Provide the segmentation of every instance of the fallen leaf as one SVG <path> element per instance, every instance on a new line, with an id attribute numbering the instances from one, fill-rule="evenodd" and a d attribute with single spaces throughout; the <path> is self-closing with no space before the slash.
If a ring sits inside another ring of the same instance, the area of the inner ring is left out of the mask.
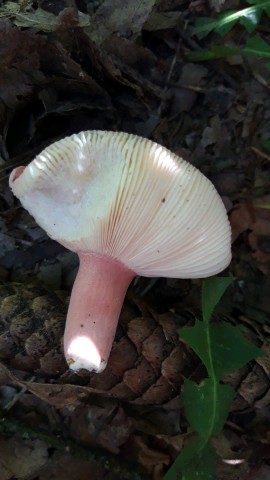
<path id="1" fill-rule="evenodd" d="M 180 12 L 175 11 L 169 12 L 157 12 L 155 11 L 151 13 L 143 26 L 143 29 L 147 31 L 156 31 L 160 30 L 171 29 L 175 27 L 180 24 L 182 13 Z"/>
<path id="2" fill-rule="evenodd" d="M 134 39 L 140 34 L 144 24 L 157 0 L 142 0 L 139 2 L 134 2 L 119 0 L 105 0 L 92 17 L 90 26 L 85 29 L 91 39 L 100 44 L 108 37 L 112 34 L 118 34 L 121 36 Z"/>
<path id="3" fill-rule="evenodd" d="M 16 477 L 18 479 L 25 479 L 35 474 L 41 467 L 45 465 L 48 459 L 48 448 L 45 443 L 39 440 L 23 440 L 16 437 L 8 439 L 0 439 L 0 476 L 1 480 L 12 480 Z"/>
<path id="4" fill-rule="evenodd" d="M 46 469 L 43 469 L 39 474 L 38 480 L 89 480 L 93 479 L 98 480 L 111 480 L 115 479 L 114 475 L 104 470 L 99 466 L 95 463 L 92 463 L 83 459 L 74 458 L 66 454 L 60 454 L 57 452 L 46 467 Z"/>
<path id="5" fill-rule="evenodd" d="M 268 465 L 261 465 L 263 466 L 252 468 L 252 469 L 249 473 L 243 480 L 269 480 L 270 476 L 270 466 Z"/>
<path id="6" fill-rule="evenodd" d="M 70 419 L 70 431 L 73 437 L 78 441 L 88 447 L 98 446 L 104 448 L 111 453 L 118 454 L 120 453 L 120 448 L 128 439 L 133 429 L 133 423 L 121 406 L 118 406 L 114 403 L 105 403 L 105 406 L 98 406 L 93 404 L 88 406 L 77 407 L 74 412 L 71 412 Z M 66 417 L 66 421 L 68 421 L 68 414 Z"/>
<path id="7" fill-rule="evenodd" d="M 158 448 L 149 447 L 144 441 L 144 440 L 137 437 L 136 442 L 137 440 L 137 445 L 139 449 L 138 460 L 141 465 L 145 468 L 148 473 L 153 475 L 153 478 L 162 478 L 162 476 L 157 476 L 158 471 L 157 470 L 160 466 L 160 473 L 164 473 L 162 468 L 169 465 L 171 460 L 169 455 L 158 450 Z"/>
<path id="8" fill-rule="evenodd" d="M 39 7 L 35 9 L 31 8 L 23 9 L 21 5 L 15 2 L 8 1 L 3 4 L 0 8 L 0 17 L 11 18 L 14 24 L 19 27 L 29 28 L 34 29 L 38 31 L 48 32 L 52 32 L 56 30 L 59 26 L 61 22 L 61 17 Z M 90 17 L 82 12 L 78 12 L 77 21 L 77 25 L 83 28 L 90 25 Z"/>
<path id="9" fill-rule="evenodd" d="M 230 212 L 230 221 L 232 229 L 232 240 L 233 242 L 238 238 L 240 234 L 249 229 L 252 229 L 256 220 L 254 208 L 253 208 L 252 204 L 241 204 L 232 208 Z"/>

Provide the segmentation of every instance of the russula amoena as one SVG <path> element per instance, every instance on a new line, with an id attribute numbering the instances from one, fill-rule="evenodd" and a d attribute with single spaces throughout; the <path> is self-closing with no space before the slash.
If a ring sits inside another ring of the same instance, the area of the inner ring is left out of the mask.
<path id="1" fill-rule="evenodd" d="M 156 143 L 138 136 L 121 132 L 85 131 L 60 140 L 47 147 L 26 167 L 15 168 L 10 177 L 10 186 L 17 197 L 48 235 L 79 255 L 80 267 L 71 295 L 64 338 L 64 350 L 69 367 L 75 370 L 83 368 L 100 372 L 106 367 L 125 294 L 132 279 L 137 275 L 149 277 L 200 278 L 213 275 L 221 271 L 229 264 L 231 257 L 231 232 L 224 205 L 213 185 L 205 176 L 190 164 Z"/>

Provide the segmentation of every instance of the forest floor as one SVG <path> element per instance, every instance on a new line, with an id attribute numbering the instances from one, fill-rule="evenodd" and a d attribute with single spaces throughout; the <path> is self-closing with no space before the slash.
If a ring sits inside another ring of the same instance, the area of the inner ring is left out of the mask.
<path id="1" fill-rule="evenodd" d="M 162 144 L 200 169 L 213 183 L 224 201 L 232 227 L 233 257 L 228 272 L 236 278 L 234 284 L 220 305 L 219 314 L 233 323 L 241 323 L 264 352 L 264 357 L 259 357 L 229 379 L 238 391 L 228 419 L 216 445 L 220 458 L 216 475 L 217 480 L 265 480 L 270 478 L 270 319 L 270 148 L 270 72 L 262 58 L 238 54 L 196 63 L 189 54 L 209 49 L 214 45 L 242 46 L 246 41 L 248 33 L 238 23 L 224 38 L 214 33 L 200 40 L 193 32 L 197 17 L 216 17 L 224 10 L 245 8 L 247 3 L 236 0 L 142 0 L 137 2 L 118 0 L 91 1 L 87 0 L 22 0 L 14 2 L 0 2 L 0 281 L 5 287 L 12 282 L 41 285 L 49 291 L 70 290 L 77 270 L 77 258 L 47 236 L 13 196 L 8 185 L 8 178 L 12 168 L 29 163 L 42 149 L 56 140 L 80 131 L 95 129 L 124 131 L 144 136 Z M 3 362 L 0 372 L 0 425 L 0 476 L 1 480 L 89 479 L 144 478 L 160 479 L 177 456 L 189 432 L 182 410 L 180 393 L 164 405 L 143 403 L 135 406 L 127 400 L 99 396 L 91 402 L 80 402 L 74 399 L 82 390 L 65 390 L 62 377 L 60 397 L 54 387 L 60 388 L 56 376 L 46 377 L 47 395 L 38 388 L 29 388 L 29 383 L 41 382 L 38 372 L 29 368 L 22 374 L 19 367 Z M 190 311 L 200 309 L 200 282 L 165 279 L 147 280 L 140 277 L 131 287 L 139 306 L 142 301 L 160 314 L 175 312 L 190 321 Z M 270 32 L 269 19 L 262 17 L 257 31 L 266 42 Z M 64 403 L 65 394 L 70 396 L 68 407 Z M 78 384 L 76 380 L 69 378 L 67 384 Z"/>

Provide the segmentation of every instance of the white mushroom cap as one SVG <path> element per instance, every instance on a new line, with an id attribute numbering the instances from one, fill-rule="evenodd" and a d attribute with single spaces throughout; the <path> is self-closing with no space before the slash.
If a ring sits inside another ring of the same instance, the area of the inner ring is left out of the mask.
<path id="1" fill-rule="evenodd" d="M 128 133 L 100 131 L 85 131 L 60 140 L 45 149 L 18 175 L 11 175 L 10 184 L 14 193 L 25 207 L 50 236 L 72 250 L 78 252 L 90 251 L 117 259 L 132 271 L 144 276 L 162 276 L 180 278 L 193 278 L 206 277 L 220 272 L 229 264 L 231 257 L 231 232 L 224 205 L 213 185 L 200 171 L 165 148 L 149 140 Z"/>

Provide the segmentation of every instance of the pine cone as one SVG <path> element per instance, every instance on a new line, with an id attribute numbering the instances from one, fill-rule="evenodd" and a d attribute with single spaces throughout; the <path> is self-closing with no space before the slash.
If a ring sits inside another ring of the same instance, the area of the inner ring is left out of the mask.
<path id="1" fill-rule="evenodd" d="M 159 314 L 139 297 L 129 294 L 123 307 L 117 332 L 108 364 L 104 372 L 97 374 L 83 370 L 78 373 L 68 370 L 63 351 L 63 333 L 69 298 L 67 292 L 52 292 L 38 286 L 9 283 L 0 285 L 0 361 L 9 368 L 5 372 L 4 378 L 25 387 L 41 398 L 59 407 L 69 404 L 75 404 L 94 394 L 118 399 L 138 404 L 163 404 L 179 396 L 183 376 L 195 376 L 199 382 L 201 376 L 196 357 L 179 340 L 177 329 L 194 320 L 193 312 L 185 311 L 179 316 L 170 312 Z M 270 392 L 269 373 L 269 342 L 264 331 L 260 334 L 265 338 L 263 348 L 266 355 L 257 359 L 237 372 L 227 376 L 224 380 L 235 388 L 238 393 L 231 411 L 242 411 L 251 407 L 262 408 L 269 405 Z M 255 343 L 258 336 L 242 318 L 246 334 Z M 29 378 L 29 373 L 36 376 L 34 382 L 25 381 L 24 377 Z M 236 320 L 226 316 L 225 320 L 239 323 L 240 318 Z M 21 372 L 28 372 L 27 376 Z"/>
<path id="2" fill-rule="evenodd" d="M 119 325 L 108 365 L 102 373 L 96 374 L 83 371 L 76 373 L 69 371 L 63 353 L 63 333 L 69 297 L 65 292 L 50 292 L 42 288 L 13 283 L 0 285 L 0 361 L 18 376 L 18 371 L 29 372 L 36 375 L 35 382 L 39 382 L 39 388 L 32 383 L 29 389 L 41 397 L 45 399 L 45 390 L 60 385 L 70 384 L 83 387 L 82 393 L 88 391 L 123 400 L 146 404 L 163 404 L 179 395 L 182 378 L 181 373 L 188 354 L 184 346 L 180 343 L 177 331 L 179 324 L 179 317 L 173 313 L 157 314 L 140 299 L 131 296 L 127 298 L 121 314 Z"/>

